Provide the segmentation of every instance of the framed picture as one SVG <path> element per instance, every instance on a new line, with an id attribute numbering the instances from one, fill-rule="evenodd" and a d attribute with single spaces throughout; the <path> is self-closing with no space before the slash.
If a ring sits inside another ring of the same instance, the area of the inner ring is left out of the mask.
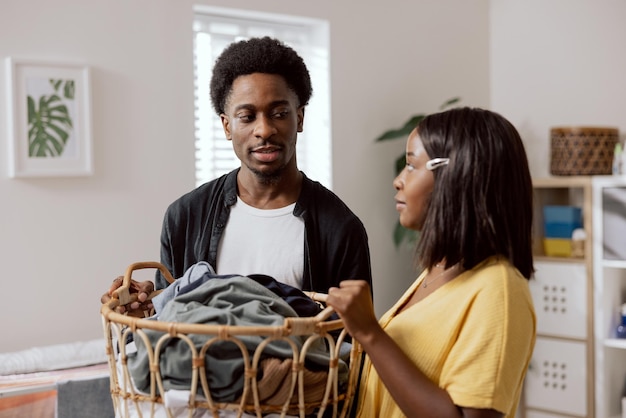
<path id="1" fill-rule="evenodd" d="M 79 65 L 21 60 L 10 57 L 6 59 L 7 68 L 8 114 L 9 177 L 41 177 L 86 176 L 93 174 L 89 70 L 87 66 Z"/>

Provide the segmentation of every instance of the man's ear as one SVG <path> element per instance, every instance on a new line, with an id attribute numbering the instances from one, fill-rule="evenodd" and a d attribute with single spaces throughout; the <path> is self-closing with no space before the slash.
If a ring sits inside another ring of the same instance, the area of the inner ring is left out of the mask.
<path id="1" fill-rule="evenodd" d="M 298 121 L 297 128 L 297 132 L 303 132 L 304 117 L 305 111 L 305 106 L 300 106 L 302 107 L 298 108 L 297 115 Z"/>
<path id="2" fill-rule="evenodd" d="M 227 115 L 223 113 L 220 116 L 221 121 L 225 135 L 226 139 L 228 140 L 232 140 L 232 136 L 231 135 L 229 119 Z"/>

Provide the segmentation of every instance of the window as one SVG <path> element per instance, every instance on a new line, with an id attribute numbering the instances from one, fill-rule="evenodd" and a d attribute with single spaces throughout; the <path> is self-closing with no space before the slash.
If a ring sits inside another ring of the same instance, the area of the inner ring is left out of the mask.
<path id="1" fill-rule="evenodd" d="M 306 63 L 312 80 L 313 94 L 305 113 L 304 131 L 298 135 L 297 157 L 299 168 L 311 178 L 331 189 L 331 136 L 330 123 L 328 22 L 314 19 L 196 5 L 194 12 L 195 123 L 196 149 L 196 185 L 200 185 L 232 170 L 240 165 L 232 149 L 231 143 L 225 139 L 221 123 L 211 106 L 209 86 L 213 64 L 225 47 L 232 42 L 257 36 L 271 36 L 279 39 L 296 50 Z"/>

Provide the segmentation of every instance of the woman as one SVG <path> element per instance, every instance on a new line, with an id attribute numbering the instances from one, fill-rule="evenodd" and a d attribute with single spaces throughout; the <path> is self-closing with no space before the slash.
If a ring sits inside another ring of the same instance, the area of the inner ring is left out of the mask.
<path id="1" fill-rule="evenodd" d="M 362 376 L 357 413 L 358 417 L 511 417 L 515 415 L 525 375 L 535 342 L 535 316 L 528 283 L 534 271 L 531 246 L 532 210 L 532 186 L 526 154 L 519 134 L 509 122 L 498 114 L 482 109 L 459 108 L 427 116 L 409 136 L 406 149 L 406 166 L 393 183 L 397 191 L 396 204 L 402 226 L 422 232 L 417 247 L 417 261 L 425 270 L 394 306 L 377 322 L 373 308 L 369 286 L 363 281 L 351 280 L 329 290 L 328 302 L 342 318 L 349 333 L 361 343 L 367 355 Z"/>

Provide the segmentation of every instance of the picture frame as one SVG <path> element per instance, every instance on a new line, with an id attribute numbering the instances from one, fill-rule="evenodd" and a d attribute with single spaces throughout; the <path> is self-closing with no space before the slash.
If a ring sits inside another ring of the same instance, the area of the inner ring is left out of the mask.
<path id="1" fill-rule="evenodd" d="M 8 113 L 8 135 L 9 177 L 47 177 L 88 176 L 93 174 L 90 74 L 89 67 L 85 65 L 66 63 L 54 63 L 42 61 L 17 59 L 9 56 L 6 60 L 7 71 Z"/>

